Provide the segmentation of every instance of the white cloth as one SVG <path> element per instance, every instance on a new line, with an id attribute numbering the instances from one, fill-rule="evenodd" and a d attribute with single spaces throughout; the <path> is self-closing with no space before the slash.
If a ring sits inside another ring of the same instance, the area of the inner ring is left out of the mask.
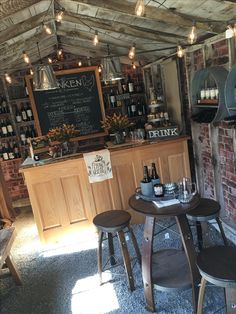
<path id="1" fill-rule="evenodd" d="M 110 157 L 110 153 L 108 149 L 103 149 L 105 150 L 94 151 L 96 152 L 84 153 L 83 155 L 86 166 L 89 179 L 89 182 L 92 183 L 98 182 L 113 178 L 113 176 Z"/>
<path id="2" fill-rule="evenodd" d="M 160 208 L 173 205 L 175 204 L 179 204 L 181 202 L 177 199 L 170 199 L 172 200 L 160 201 L 153 201 L 154 204 L 159 208 Z"/>

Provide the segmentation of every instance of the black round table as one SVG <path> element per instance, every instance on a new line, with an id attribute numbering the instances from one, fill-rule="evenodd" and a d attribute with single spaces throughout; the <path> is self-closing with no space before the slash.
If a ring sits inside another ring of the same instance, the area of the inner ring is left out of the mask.
<path id="1" fill-rule="evenodd" d="M 143 240 L 142 251 L 142 273 L 147 311 L 155 312 L 155 309 L 153 293 L 153 288 L 165 291 L 182 290 L 192 288 L 193 302 L 193 307 L 196 314 L 197 311 L 197 304 L 199 289 L 200 275 L 196 265 L 196 255 L 191 232 L 186 214 L 192 209 L 196 207 L 199 203 L 200 198 L 197 194 L 190 203 L 184 204 L 180 203 L 159 208 L 152 202 L 143 200 L 135 195 L 130 197 L 129 202 L 130 207 L 137 212 L 145 215 L 145 220 Z M 169 249 L 153 252 L 153 241 L 155 220 L 163 217 L 175 217 L 180 233 L 184 249 L 184 250 Z"/>

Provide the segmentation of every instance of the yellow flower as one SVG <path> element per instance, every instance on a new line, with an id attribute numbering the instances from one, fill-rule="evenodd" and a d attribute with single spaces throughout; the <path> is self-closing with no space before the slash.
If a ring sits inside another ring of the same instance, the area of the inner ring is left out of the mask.
<path id="1" fill-rule="evenodd" d="M 79 134 L 79 130 L 75 128 L 76 127 L 72 124 L 70 125 L 66 124 L 64 124 L 60 127 L 53 128 L 49 130 L 47 136 L 50 141 L 57 141 L 61 142 L 71 139 L 69 138 L 77 137 Z"/>
<path id="2" fill-rule="evenodd" d="M 104 120 L 105 121 L 101 121 L 102 127 L 103 128 L 107 130 L 111 133 L 122 131 L 126 128 L 130 126 L 131 126 L 131 124 L 127 116 L 128 115 L 122 115 L 120 112 L 118 115 L 115 113 L 111 116 L 106 116 Z"/>

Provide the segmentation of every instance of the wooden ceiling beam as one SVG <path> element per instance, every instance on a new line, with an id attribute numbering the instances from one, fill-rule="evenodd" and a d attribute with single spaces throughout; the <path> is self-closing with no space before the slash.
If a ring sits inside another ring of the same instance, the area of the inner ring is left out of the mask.
<path id="1" fill-rule="evenodd" d="M 145 16 L 143 17 L 136 17 L 134 13 L 135 7 L 135 3 L 129 3 L 122 1 L 108 0 L 84 0 L 80 1 L 76 0 L 59 0 L 60 5 L 65 6 L 69 2 L 83 6 L 100 9 L 104 11 L 104 15 L 109 17 L 109 13 L 113 15 L 115 13 L 132 17 L 133 19 L 134 15 L 137 19 L 140 19 L 154 21 L 163 23 L 167 25 L 177 26 L 183 28 L 188 28 L 192 26 L 193 16 L 183 16 L 174 11 L 169 10 L 158 7 L 154 7 L 148 4 L 145 9 Z M 211 21 L 210 20 L 206 22 L 197 22 L 196 25 L 198 29 L 210 32 L 217 33 L 222 29 L 221 23 L 214 23 L 214 26 L 210 25 Z M 196 22 L 198 19 L 198 17 L 195 17 Z M 200 16 L 198 20 L 202 20 Z M 97 19 L 99 14 L 96 14 Z"/>
<path id="2" fill-rule="evenodd" d="M 42 1 L 36 0 L 21 0 L 19 1 L 1 1 L 0 6 L 0 19 L 3 19 L 8 18 L 14 14 L 17 13 L 19 13 L 19 11 L 23 10 Z M 50 0 L 46 1 L 50 4 Z"/>

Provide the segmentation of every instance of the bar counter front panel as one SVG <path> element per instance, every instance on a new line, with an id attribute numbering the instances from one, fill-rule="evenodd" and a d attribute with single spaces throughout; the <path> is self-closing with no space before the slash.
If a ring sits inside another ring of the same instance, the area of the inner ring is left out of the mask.
<path id="1" fill-rule="evenodd" d="M 184 176 L 190 177 L 190 172 L 188 151 L 187 144 L 187 137 L 180 137 L 172 139 L 164 140 L 154 143 L 149 143 L 137 145 L 128 148 L 122 147 L 111 150 L 111 159 L 113 175 L 113 179 L 106 180 L 102 182 L 94 183 L 90 185 L 84 161 L 81 155 L 75 158 L 68 156 L 65 160 L 46 163 L 44 165 L 28 167 L 22 167 L 21 171 L 24 175 L 25 180 L 28 190 L 34 216 L 41 242 L 45 243 L 57 241 L 69 234 L 75 234 L 77 237 L 79 231 L 92 226 L 92 219 L 97 214 L 112 209 L 120 209 L 129 210 L 132 216 L 132 222 L 137 223 L 142 222 L 143 217 L 129 209 L 128 202 L 129 198 L 134 192 L 143 176 L 143 166 L 155 162 L 157 167 L 158 173 L 163 183 L 170 182 L 175 182 L 179 179 Z"/>

